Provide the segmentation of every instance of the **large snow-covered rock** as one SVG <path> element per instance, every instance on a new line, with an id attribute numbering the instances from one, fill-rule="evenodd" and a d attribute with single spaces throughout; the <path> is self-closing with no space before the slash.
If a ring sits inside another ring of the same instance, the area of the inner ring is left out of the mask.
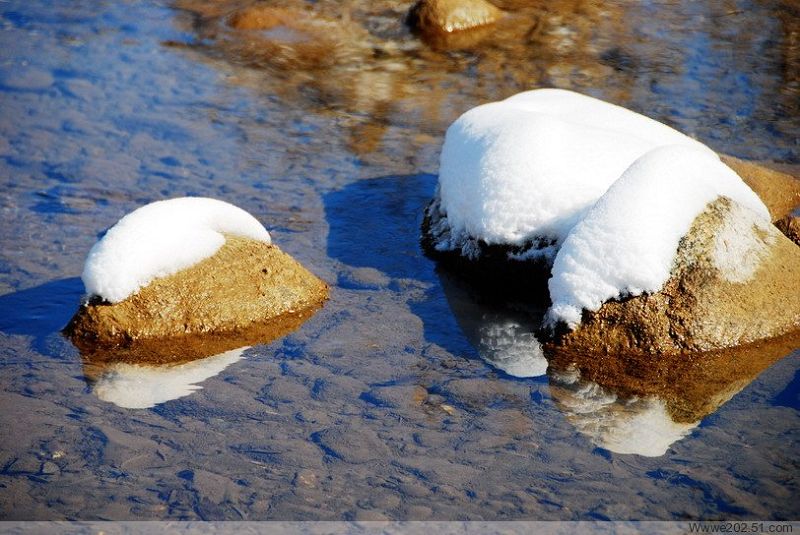
<path id="1" fill-rule="evenodd" d="M 469 110 L 448 128 L 441 156 L 439 183 L 435 198 L 425 211 L 422 245 L 430 255 L 450 262 L 477 280 L 498 281 L 529 296 L 547 295 L 552 303 L 547 317 L 563 343 L 589 350 L 631 350 L 663 353 L 721 348 L 779 335 L 800 327 L 800 250 L 775 229 L 773 221 L 791 237 L 798 222 L 796 208 L 800 198 L 800 182 L 786 175 L 727 156 L 723 160 L 708 147 L 658 122 L 628 110 L 568 91 L 547 89 L 531 91 Z M 533 282 L 549 278 L 548 289 L 542 293 Z"/>
<path id="2" fill-rule="evenodd" d="M 540 89 L 519 94 L 505 100 L 479 106 L 466 112 L 449 127 L 441 154 L 438 194 L 428 211 L 429 230 L 435 249 L 441 251 L 455 250 L 466 256 L 479 256 L 481 244 L 516 247 L 521 258 L 540 255 L 551 259 L 571 229 L 603 194 L 638 157 L 661 145 L 683 145 L 713 154 L 707 147 L 667 126 L 637 113 L 578 93 L 554 89 Z"/>
<path id="3" fill-rule="evenodd" d="M 567 236 L 555 259 L 549 284 L 552 306 L 549 313 L 552 320 L 563 321 L 573 328 L 580 323 L 583 310 L 596 311 L 608 300 L 656 292 L 664 286 L 674 265 L 680 240 L 687 234 L 692 224 L 708 205 L 723 195 L 749 210 L 740 223 L 732 220 L 731 232 L 716 239 L 728 240 L 726 250 L 716 257 L 722 267 L 742 268 L 742 264 L 735 264 L 734 254 L 745 255 L 749 250 L 754 255 L 751 259 L 754 272 L 762 248 L 753 248 L 749 224 L 765 229 L 770 226 L 770 215 L 766 207 L 751 189 L 712 152 L 684 146 L 665 146 L 649 152 L 634 162 L 593 206 Z M 746 256 L 738 259 L 745 264 L 748 260 Z M 733 230 L 742 230 L 738 236 Z"/>
<path id="4" fill-rule="evenodd" d="M 665 282 L 656 290 L 633 297 L 621 294 L 606 301 L 593 312 L 584 308 L 579 319 L 574 314 L 578 306 L 586 306 L 589 300 L 573 299 L 576 293 L 559 293 L 560 298 L 573 295 L 554 304 L 553 315 L 571 322 L 575 329 L 560 336 L 558 344 L 576 350 L 610 353 L 633 352 L 664 355 L 732 347 L 800 330 L 800 248 L 778 231 L 761 212 L 723 195 L 705 207 L 679 242 Z M 610 295 L 623 289 L 632 289 L 631 280 L 614 279 L 597 294 L 598 283 L 610 275 L 605 270 L 588 260 L 583 275 L 587 295 Z M 610 251 L 609 266 L 621 265 L 625 258 L 640 266 L 635 256 L 630 255 L 626 244 L 621 244 L 619 251 Z M 579 293 L 581 282 L 576 280 L 568 284 L 564 274 L 571 270 L 559 265 L 557 289 L 561 283 Z M 642 270 L 647 271 L 647 261 L 654 253 L 644 248 Z M 572 269 L 576 277 L 581 270 Z M 581 261 L 578 254 L 572 261 Z"/>
<path id="5" fill-rule="evenodd" d="M 270 242 L 269 234 L 255 218 L 234 206 L 210 199 L 181 198 L 146 205 L 123 218 L 91 249 L 83 275 L 89 297 L 67 326 L 66 332 L 82 350 L 90 352 L 97 347 L 117 347 L 142 346 L 143 351 L 133 352 L 130 360 L 168 361 L 175 355 L 190 351 L 199 358 L 206 347 L 214 347 L 216 352 L 260 341 L 267 341 L 296 327 L 327 299 L 327 285 Z M 237 343 L 232 345 L 222 338 L 234 337 Z"/>

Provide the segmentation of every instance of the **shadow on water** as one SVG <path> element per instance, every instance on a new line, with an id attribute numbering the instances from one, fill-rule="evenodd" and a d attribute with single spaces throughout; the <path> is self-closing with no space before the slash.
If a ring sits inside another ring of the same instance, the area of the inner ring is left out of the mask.
<path id="1" fill-rule="evenodd" d="M 79 304 L 84 291 L 83 283 L 80 278 L 75 277 L 51 281 L 38 286 L 0 296 L 0 331 L 7 334 L 29 336 L 33 337 L 32 348 L 40 354 L 59 358 L 60 352 L 55 349 L 56 344 L 65 343 L 60 335 L 60 331 L 69 321 Z"/>
<path id="2" fill-rule="evenodd" d="M 324 199 L 326 218 L 329 224 L 328 256 L 354 268 L 369 267 L 380 271 L 392 278 L 389 289 L 399 294 L 405 292 L 409 278 L 426 288 L 424 299 L 410 298 L 409 307 L 423 322 L 425 339 L 444 348 L 452 354 L 475 356 L 475 351 L 460 333 L 459 326 L 448 307 L 432 261 L 424 256 L 420 247 L 419 237 L 424 208 L 433 195 L 437 177 L 429 174 L 382 177 L 358 181 L 325 195 Z M 338 285 L 347 287 L 343 280 Z"/>

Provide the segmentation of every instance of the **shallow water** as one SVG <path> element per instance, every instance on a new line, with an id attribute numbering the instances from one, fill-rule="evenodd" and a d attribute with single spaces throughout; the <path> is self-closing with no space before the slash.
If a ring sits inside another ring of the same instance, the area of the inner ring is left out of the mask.
<path id="1" fill-rule="evenodd" d="M 471 106 L 538 86 L 579 89 L 666 121 L 729 155 L 799 165 L 800 89 L 797 5 L 787 2 L 686 2 L 605 5 L 574 1 L 555 8 L 525 7 L 479 41 L 448 50 L 423 44 L 400 24 L 406 6 L 392 2 L 315 3 L 316 16 L 361 28 L 352 39 L 337 34 L 325 62 L 301 50 L 298 32 L 267 31 L 271 54 L 259 55 L 220 18 L 237 3 L 181 2 L 182 10 L 158 2 L 7 2 L 0 4 L 0 241 L 0 425 L 0 519 L 572 519 L 795 518 L 799 515 L 800 350 L 763 357 L 764 372 L 724 379 L 692 415 L 671 427 L 667 408 L 686 391 L 677 389 L 668 401 L 632 400 L 570 376 L 569 367 L 544 374 L 533 332 L 540 309 L 530 304 L 500 305 L 487 300 L 421 255 L 417 238 L 423 208 L 434 192 L 439 146 L 447 124 Z M 146 202 L 181 195 L 206 195 L 236 203 L 264 222 L 279 245 L 332 285 L 331 301 L 291 336 L 178 370 L 85 370 L 78 351 L 58 333 L 80 302 L 82 261 L 99 234 L 125 213 Z M 648 454 L 615 453 L 646 444 Z M 148 399 L 154 380 L 166 385 Z"/>

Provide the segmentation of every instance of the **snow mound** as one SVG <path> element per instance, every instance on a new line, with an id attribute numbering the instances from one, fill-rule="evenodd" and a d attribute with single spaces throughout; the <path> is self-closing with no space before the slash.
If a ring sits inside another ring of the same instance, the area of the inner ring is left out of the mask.
<path id="1" fill-rule="evenodd" d="M 583 309 L 596 312 L 608 299 L 659 291 L 669 278 L 680 240 L 689 230 L 693 221 L 708 205 L 719 197 L 724 196 L 751 210 L 769 225 L 769 211 L 752 190 L 714 154 L 706 150 L 683 146 L 666 146 L 652 150 L 634 162 L 597 202 L 567 236 L 554 261 L 549 287 L 552 304 L 547 316 L 551 322 L 561 320 L 574 329 L 580 322 Z M 747 232 L 739 238 L 730 232 L 727 240 L 747 239 Z"/>
<path id="2" fill-rule="evenodd" d="M 185 197 L 155 202 L 139 208 L 122 218 L 90 250 L 83 271 L 82 278 L 88 295 L 99 296 L 112 303 L 121 302 L 155 279 L 171 275 L 189 267 L 215 254 L 225 242 L 224 233 L 271 243 L 270 234 L 251 214 L 226 202 L 208 198 Z"/>
<path id="3" fill-rule="evenodd" d="M 441 153 L 437 213 L 436 249 L 474 251 L 469 241 L 480 240 L 488 244 L 547 247 L 543 254 L 551 258 L 561 241 L 616 179 L 640 156 L 661 145 L 683 145 L 713 154 L 711 150 L 700 143 L 661 123 L 621 107 L 570 91 L 551 89 L 539 89 L 518 94 L 503 101 L 486 104 L 467 111 L 448 128 Z"/>
<path id="4" fill-rule="evenodd" d="M 232 350 L 213 356 L 179 365 L 151 366 L 123 363 L 112 363 L 91 389 L 98 398 L 124 408 L 139 409 L 150 408 L 168 401 L 187 396 L 203 387 L 198 384 L 219 374 L 231 364 L 241 359 L 248 346 Z"/>

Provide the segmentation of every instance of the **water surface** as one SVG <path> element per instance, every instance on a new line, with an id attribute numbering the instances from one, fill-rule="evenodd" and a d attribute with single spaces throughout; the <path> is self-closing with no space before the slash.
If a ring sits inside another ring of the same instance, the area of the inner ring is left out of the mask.
<path id="1" fill-rule="evenodd" d="M 495 303 L 422 256 L 417 238 L 423 208 L 434 192 L 439 148 L 446 126 L 467 108 L 537 86 L 575 89 L 616 102 L 678 127 L 724 153 L 796 167 L 800 162 L 800 88 L 797 4 L 787 1 L 559 3 L 559 7 L 529 4 L 476 43 L 424 44 L 401 24 L 405 3 L 317 1 L 305 15 L 351 32 L 330 31 L 331 51 L 324 59 L 300 49 L 310 38 L 298 29 L 243 36 L 226 26 L 227 16 L 240 2 L 183 1 L 176 6 L 160 2 L 7 2 L 0 4 L 0 401 L 0 519 L 572 519 L 795 518 L 799 515 L 800 351 L 792 348 L 764 360 L 764 371 L 718 390 L 694 415 L 673 423 L 668 403 L 629 398 L 572 376 L 568 366 L 545 371 L 533 332 L 542 309 L 533 303 Z M 177 370 L 86 370 L 77 350 L 58 333 L 80 302 L 82 263 L 97 236 L 130 210 L 150 201 L 182 195 L 207 195 L 240 205 L 269 227 L 275 242 L 332 285 L 331 299 L 315 317 L 287 337 Z M 159 382 L 158 395 L 123 396 Z"/>

